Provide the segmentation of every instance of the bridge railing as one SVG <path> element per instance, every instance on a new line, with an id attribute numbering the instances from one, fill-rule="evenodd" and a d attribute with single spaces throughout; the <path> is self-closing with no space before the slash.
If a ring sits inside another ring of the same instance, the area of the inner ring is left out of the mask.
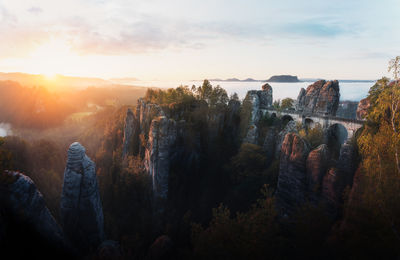
<path id="1" fill-rule="evenodd" d="M 323 115 L 311 113 L 304 113 L 303 111 L 293 110 L 278 110 L 270 108 L 266 108 L 265 110 L 270 111 L 275 113 L 286 114 L 292 114 L 301 115 L 305 117 L 315 117 L 319 118 L 332 120 L 346 122 L 354 123 L 359 124 L 364 124 L 365 122 L 365 120 L 352 119 L 340 117 L 333 116 L 327 115 Z"/>

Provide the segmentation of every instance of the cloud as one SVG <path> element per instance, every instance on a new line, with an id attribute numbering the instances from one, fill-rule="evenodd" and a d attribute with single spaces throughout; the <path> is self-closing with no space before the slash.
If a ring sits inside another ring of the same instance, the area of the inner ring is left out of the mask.
<path id="1" fill-rule="evenodd" d="M 29 12 L 33 14 L 37 14 L 35 15 L 42 13 L 43 11 L 44 10 L 39 7 L 32 6 L 34 7 L 30 7 L 30 8 L 26 10 Z"/>

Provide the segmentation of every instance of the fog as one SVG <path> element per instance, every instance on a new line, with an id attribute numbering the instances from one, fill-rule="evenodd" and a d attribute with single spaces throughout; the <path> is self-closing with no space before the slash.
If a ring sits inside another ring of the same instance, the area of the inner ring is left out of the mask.
<path id="1" fill-rule="evenodd" d="M 11 125 L 7 123 L 0 123 L 0 137 L 4 137 L 11 134 L 12 133 L 11 129 Z"/>

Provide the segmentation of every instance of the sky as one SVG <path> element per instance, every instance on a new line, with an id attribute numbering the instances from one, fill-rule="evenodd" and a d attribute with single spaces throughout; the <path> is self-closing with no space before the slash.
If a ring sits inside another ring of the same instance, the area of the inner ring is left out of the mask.
<path id="1" fill-rule="evenodd" d="M 291 0 L 203 0 L 199 1 L 185 0 L 71 0 L 65 1 L 43 0 L 0 0 L 0 72 L 21 72 L 50 75 L 56 74 L 107 78 L 134 77 L 143 80 L 194 80 L 208 78 L 245 78 L 266 79 L 273 75 L 290 74 L 305 78 L 346 79 L 375 79 L 389 75 L 387 69 L 389 60 L 400 54 L 400 0 Z"/>

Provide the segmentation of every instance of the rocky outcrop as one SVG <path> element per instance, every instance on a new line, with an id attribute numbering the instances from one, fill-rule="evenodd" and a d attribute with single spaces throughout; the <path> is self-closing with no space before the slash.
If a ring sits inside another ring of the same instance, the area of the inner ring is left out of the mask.
<path id="1" fill-rule="evenodd" d="M 306 167 L 306 161 L 309 150 L 308 144 L 298 135 L 294 133 L 290 133 L 286 135 L 282 145 L 280 160 L 280 164 L 277 189 L 276 193 L 277 205 L 283 215 L 289 215 L 295 211 L 298 206 L 305 202 L 307 190 Z"/>
<path id="2" fill-rule="evenodd" d="M 335 116 L 338 108 L 339 100 L 340 96 L 339 87 L 339 83 L 337 80 L 331 81 L 320 80 L 307 87 L 307 90 L 301 89 L 296 103 L 296 107 L 298 111 L 303 111 L 304 113 L 311 114 L 330 115 Z"/>
<path id="3" fill-rule="evenodd" d="M 46 206 L 42 194 L 37 189 L 33 181 L 28 177 L 23 174 L 16 172 L 7 172 L 1 173 L 0 192 L 0 201 L 1 209 L 6 210 L 10 213 L 17 222 L 24 223 L 33 228 L 40 236 L 42 240 L 56 248 L 63 249 L 66 245 L 63 232 Z"/>
<path id="4" fill-rule="evenodd" d="M 251 143 L 256 144 L 258 140 L 258 132 L 257 125 L 263 113 L 262 109 L 266 109 L 272 106 L 272 87 L 267 83 L 262 86 L 262 90 L 256 91 L 258 90 L 252 90 L 248 91 L 246 96 L 243 102 L 245 110 L 249 110 L 250 115 L 249 118 L 248 128 L 245 136 L 243 142 Z"/>
<path id="5" fill-rule="evenodd" d="M 273 90 L 271 86 L 267 83 L 266 82 L 263 86 L 262 84 L 262 91 L 258 91 L 258 94 L 260 98 L 260 108 L 265 109 L 263 108 L 268 108 L 272 106 L 273 98 Z"/>
<path id="6" fill-rule="evenodd" d="M 152 121 L 149 133 L 149 137 L 145 154 L 144 164 L 147 171 L 152 176 L 153 190 L 155 197 L 166 199 L 168 194 L 168 181 L 170 165 L 170 153 L 171 147 L 174 143 L 177 137 L 177 125 L 175 121 L 164 116 L 160 116 Z"/>
<path id="7" fill-rule="evenodd" d="M 328 168 L 329 157 L 329 153 L 328 148 L 326 144 L 322 144 L 315 149 L 310 152 L 307 158 L 306 166 L 307 170 L 308 188 L 310 194 L 310 198 L 313 202 L 317 202 L 319 197 L 323 179 L 326 172 Z"/>
<path id="8" fill-rule="evenodd" d="M 346 187 L 351 187 L 353 183 L 354 174 L 356 170 L 358 162 L 355 149 L 353 145 L 349 143 L 344 143 L 341 148 L 339 158 L 335 167 L 330 168 L 326 174 L 323 179 L 322 188 L 322 198 L 329 204 L 330 212 L 333 216 L 337 214 L 336 210 L 343 201 L 343 193 Z"/>
<path id="9" fill-rule="evenodd" d="M 289 121 L 286 125 L 284 129 L 281 131 L 279 133 L 276 138 L 275 153 L 275 158 L 278 159 L 280 158 L 281 151 L 282 145 L 287 134 L 290 133 L 296 133 L 297 131 L 296 122 L 294 121 Z"/>
<path id="10" fill-rule="evenodd" d="M 263 151 L 265 152 L 267 159 L 267 165 L 272 162 L 275 157 L 276 143 L 277 134 L 276 132 L 276 128 L 272 126 L 272 127 L 269 128 L 264 141 L 263 147 Z"/>
<path id="11" fill-rule="evenodd" d="M 102 207 L 95 170 L 95 165 L 86 154 L 85 148 L 80 144 L 76 142 L 69 146 L 67 163 L 64 173 L 64 179 L 61 200 L 61 205 L 60 209 L 62 224 L 66 235 L 79 251 L 84 252 L 91 248 L 96 248 L 104 239 L 104 223 Z"/>
<path id="12" fill-rule="evenodd" d="M 365 117 L 368 113 L 368 108 L 369 110 L 371 103 L 370 105 L 370 100 L 367 98 L 363 99 L 359 101 L 357 109 L 356 114 L 357 119 L 361 120 L 365 118 Z"/>
<path id="13" fill-rule="evenodd" d="M 127 113 L 125 120 L 124 134 L 123 141 L 122 156 L 124 157 L 128 155 L 129 154 L 137 154 L 138 150 L 138 146 L 137 148 L 138 143 L 139 127 L 138 122 L 135 115 L 134 114 L 131 109 L 128 108 Z"/>
<path id="14" fill-rule="evenodd" d="M 149 130 L 152 119 L 161 116 L 165 116 L 165 115 L 161 107 L 157 104 L 149 103 L 140 98 L 138 101 L 136 114 L 139 122 L 140 128 L 141 133 L 147 133 Z"/>

